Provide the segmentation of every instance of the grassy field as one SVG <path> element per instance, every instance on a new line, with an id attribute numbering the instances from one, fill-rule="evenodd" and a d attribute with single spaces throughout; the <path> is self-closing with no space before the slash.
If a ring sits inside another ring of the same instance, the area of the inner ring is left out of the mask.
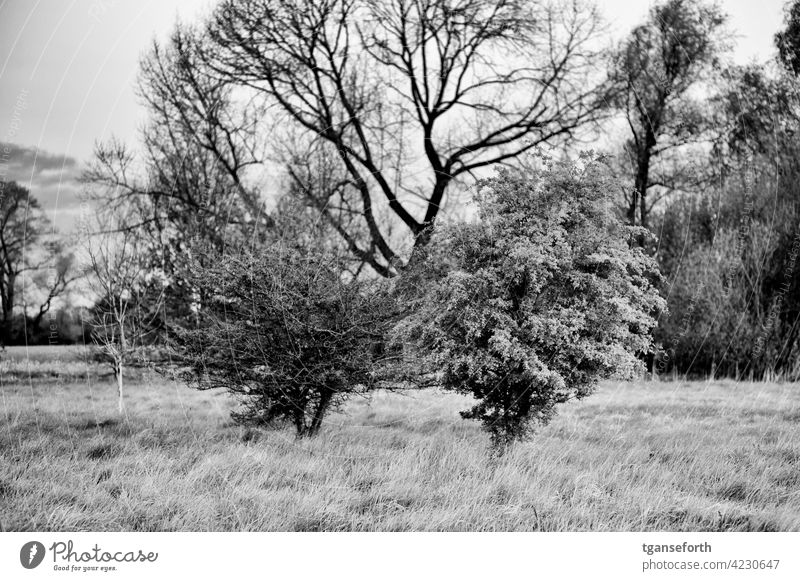
<path id="1" fill-rule="evenodd" d="M 113 385 L 91 373 L 74 373 L 82 365 L 77 358 L 65 367 L 64 358 L 50 368 L 44 357 L 36 375 L 22 377 L 22 362 L 6 359 L 0 386 L 0 519 L 5 530 L 202 530 L 340 531 L 345 530 L 636 530 L 747 531 L 800 530 L 800 386 L 793 384 L 752 384 L 725 382 L 652 382 L 636 384 L 604 384 L 593 397 L 564 406 L 559 416 L 535 437 L 496 462 L 487 460 L 487 439 L 477 424 L 457 416 L 468 402 L 461 397 L 429 391 L 406 394 L 377 393 L 370 403 L 358 399 L 330 419 L 314 441 L 295 441 L 290 431 L 254 431 L 231 424 L 228 414 L 231 403 L 225 394 L 193 391 L 159 377 L 146 375 L 128 387 L 127 417 L 118 418 Z"/>
<path id="2" fill-rule="evenodd" d="M 9 346 L 0 352 L 0 377 L 4 382 L 9 383 L 16 381 L 22 382 L 50 378 L 56 379 L 69 377 L 96 378 L 101 375 L 107 375 L 109 371 L 90 362 L 90 351 L 86 346 Z"/>

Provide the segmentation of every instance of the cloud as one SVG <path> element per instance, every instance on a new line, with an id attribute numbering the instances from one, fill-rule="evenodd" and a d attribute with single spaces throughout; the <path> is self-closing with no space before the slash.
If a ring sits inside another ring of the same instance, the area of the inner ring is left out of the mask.
<path id="1" fill-rule="evenodd" d="M 80 202 L 81 185 L 78 180 L 82 169 L 76 159 L 67 155 L 54 153 L 28 146 L 0 142 L 0 181 L 15 181 L 27 188 L 47 212 L 50 218 L 61 231 L 67 232 L 75 228 L 77 212 Z"/>

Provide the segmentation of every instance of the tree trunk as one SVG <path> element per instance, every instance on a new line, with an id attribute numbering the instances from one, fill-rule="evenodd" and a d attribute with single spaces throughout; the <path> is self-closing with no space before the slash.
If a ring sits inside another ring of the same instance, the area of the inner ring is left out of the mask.
<path id="1" fill-rule="evenodd" d="M 120 415 L 124 415 L 124 402 L 123 379 L 123 364 L 121 360 L 118 360 L 115 364 L 115 376 L 117 384 L 118 394 L 118 410 Z"/>
<path id="2" fill-rule="evenodd" d="M 11 275 L 8 279 L 8 286 L 5 299 L 2 306 L 3 310 L 3 316 L 2 329 L 0 329 L 0 342 L 4 347 L 10 342 L 13 320 L 14 295 L 15 276 Z"/>
<path id="3" fill-rule="evenodd" d="M 431 195 L 421 229 L 416 236 L 413 251 L 426 246 L 430 243 L 433 233 L 433 229 L 435 221 L 440 209 L 446 189 L 451 179 L 442 175 L 440 168 L 437 172 L 436 181 Z"/>
<path id="4" fill-rule="evenodd" d="M 326 388 L 324 388 L 320 396 L 320 399 L 315 410 L 312 421 L 307 431 L 307 435 L 310 437 L 315 435 L 321 427 L 323 418 L 332 399 L 332 391 Z"/>
<path id="5" fill-rule="evenodd" d="M 639 156 L 637 162 L 637 172 L 635 182 L 635 189 L 633 202 L 629 210 L 628 218 L 631 225 L 635 225 L 636 202 L 638 197 L 640 216 L 640 226 L 647 227 L 648 218 L 648 214 L 646 202 L 646 195 L 649 178 L 649 169 L 651 158 L 651 151 L 649 147 L 646 147 Z"/>
<path id="6" fill-rule="evenodd" d="M 299 404 L 294 410 L 293 418 L 293 422 L 295 427 L 297 439 L 303 438 L 307 434 L 308 430 L 305 421 L 305 414 L 303 410 L 304 406 Z"/>
<path id="7" fill-rule="evenodd" d="M 646 369 L 651 379 L 654 373 L 655 367 L 655 351 L 649 351 L 645 356 Z"/>
<path id="8" fill-rule="evenodd" d="M 638 198 L 639 194 L 635 187 L 634 190 L 631 194 L 629 205 L 627 212 L 627 216 L 628 224 L 635 227 L 636 221 L 636 211 L 638 203 Z"/>
<path id="9" fill-rule="evenodd" d="M 2 323 L 2 328 L 0 328 L 0 346 L 5 347 L 9 344 L 11 336 L 11 328 L 12 320 L 10 316 L 6 313 L 4 308 Z"/>

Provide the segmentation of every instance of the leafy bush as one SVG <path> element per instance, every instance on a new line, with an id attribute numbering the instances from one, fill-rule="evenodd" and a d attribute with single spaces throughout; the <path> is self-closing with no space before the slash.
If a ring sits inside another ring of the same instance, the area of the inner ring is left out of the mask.
<path id="1" fill-rule="evenodd" d="M 380 347 L 392 314 L 386 296 L 376 283 L 344 279 L 337 257 L 323 250 L 304 250 L 278 242 L 256 254 L 234 252 L 205 267 L 195 267 L 192 280 L 198 295 L 198 327 L 178 332 L 177 353 L 187 367 L 182 377 L 199 389 L 224 388 L 241 400 L 242 408 L 233 415 L 241 423 L 267 425 L 288 421 L 294 426 L 298 437 L 314 435 L 320 429 L 325 414 L 353 395 L 366 393 L 376 384 L 374 370 L 380 356 Z"/>
<path id="2" fill-rule="evenodd" d="M 659 276 L 655 262 L 630 240 L 642 234 L 642 229 L 623 225 L 610 205 L 612 186 L 599 163 L 585 155 L 578 164 L 547 163 L 544 170 L 515 173 L 507 171 L 481 183 L 478 203 L 480 221 L 437 227 L 431 250 L 439 254 L 420 260 L 405 285 L 420 292 L 413 314 L 398 327 L 397 338 L 415 345 L 425 369 L 438 371 L 443 388 L 471 395 L 479 402 L 462 416 L 480 420 L 499 450 L 514 440 L 528 436 L 534 426 L 551 420 L 557 404 L 589 395 L 599 379 L 613 376 L 632 377 L 641 366 L 637 355 L 650 350 L 654 317 L 665 305 L 652 285 Z"/>

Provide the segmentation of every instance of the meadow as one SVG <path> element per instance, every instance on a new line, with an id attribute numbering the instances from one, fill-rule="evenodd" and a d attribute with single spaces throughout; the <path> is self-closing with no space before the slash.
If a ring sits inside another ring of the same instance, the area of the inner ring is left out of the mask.
<path id="1" fill-rule="evenodd" d="M 289 429 L 260 430 L 240 427 L 229 421 L 232 402 L 224 392 L 198 392 L 147 371 L 129 383 L 126 416 L 118 415 L 114 388 L 108 376 L 83 360 L 80 348 L 32 352 L 11 349 L 0 356 L 0 525 L 7 531 L 587 531 L 800 531 L 800 385 L 785 383 L 760 383 L 661 381 L 602 384 L 594 396 L 563 406 L 553 422 L 503 457 L 492 460 L 487 453 L 488 438 L 477 423 L 461 419 L 457 411 L 467 408 L 467 398 L 431 390 L 394 393 L 378 392 L 368 401 L 358 398 L 330 417 L 317 438 L 297 441 Z"/>

